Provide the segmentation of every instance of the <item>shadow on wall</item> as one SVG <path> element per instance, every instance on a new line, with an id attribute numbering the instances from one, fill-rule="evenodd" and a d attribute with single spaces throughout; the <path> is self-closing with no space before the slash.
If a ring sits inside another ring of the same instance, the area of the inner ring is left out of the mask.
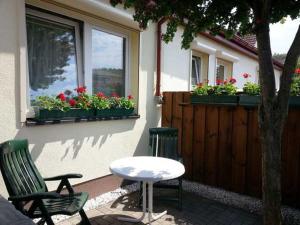
<path id="1" fill-rule="evenodd" d="M 72 154 L 72 158 L 75 159 L 80 151 L 88 141 L 90 147 L 97 147 L 97 149 L 101 149 L 101 146 L 105 143 L 107 139 L 115 134 L 129 131 L 133 129 L 136 121 L 134 120 L 119 120 L 117 121 L 85 122 L 78 124 L 77 123 L 71 124 L 46 125 L 42 126 L 32 127 L 25 127 L 21 128 L 15 137 L 15 139 L 19 139 L 26 138 L 32 146 L 31 153 L 33 160 L 36 161 L 40 155 L 43 149 L 47 143 L 51 143 L 58 142 L 62 145 L 68 146 L 64 150 L 63 156 L 61 158 L 62 162 L 68 154 Z"/>

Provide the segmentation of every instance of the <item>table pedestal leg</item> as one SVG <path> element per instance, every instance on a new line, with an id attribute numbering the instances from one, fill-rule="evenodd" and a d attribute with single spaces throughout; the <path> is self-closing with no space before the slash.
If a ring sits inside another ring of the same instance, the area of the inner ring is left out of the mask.
<path id="1" fill-rule="evenodd" d="M 141 217 L 137 219 L 133 218 L 123 217 L 118 217 L 118 220 L 122 221 L 129 222 L 137 223 L 142 221 L 145 217 L 147 212 L 146 205 L 146 183 L 147 182 L 143 181 L 142 190 L 143 188 L 143 203 L 142 207 L 143 209 L 143 213 Z"/>
<path id="2" fill-rule="evenodd" d="M 148 182 L 148 221 L 149 225 L 151 224 L 151 221 L 156 220 L 161 217 L 167 213 L 167 211 L 165 211 L 157 215 L 154 215 L 153 212 L 153 182 Z M 133 218 L 123 217 L 118 217 L 118 220 L 135 223 L 140 222 L 145 218 L 147 212 L 146 205 L 146 186 L 147 182 L 143 181 L 143 213 L 141 217 L 137 219 Z"/>

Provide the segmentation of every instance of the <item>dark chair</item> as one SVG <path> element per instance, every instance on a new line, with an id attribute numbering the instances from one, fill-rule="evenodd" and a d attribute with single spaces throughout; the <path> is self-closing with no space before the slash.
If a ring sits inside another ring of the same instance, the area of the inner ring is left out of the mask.
<path id="1" fill-rule="evenodd" d="M 17 209 L 30 218 L 41 218 L 37 224 L 44 224 L 45 222 L 49 225 L 53 225 L 54 224 L 51 216 L 59 214 L 70 215 L 70 216 L 78 212 L 82 218 L 82 222 L 87 225 L 91 225 L 83 209 L 83 207 L 88 198 L 88 194 L 83 192 L 81 193 L 74 193 L 74 191 L 68 180 L 70 178 L 80 178 L 83 176 L 79 174 L 69 174 L 43 179 L 40 174 L 35 165 L 28 150 L 28 140 L 13 140 L 5 142 L 0 145 L 0 168 L 9 196 L 8 200 L 12 202 Z M 56 191 L 57 192 L 48 192 L 48 190 L 45 181 L 54 181 L 59 180 L 61 181 Z M 68 194 L 61 194 L 61 190 L 66 187 Z"/>
<path id="2" fill-rule="evenodd" d="M 182 158 L 179 156 L 178 149 L 178 129 L 176 128 L 160 127 L 162 128 L 149 128 L 149 151 L 150 155 L 157 157 L 163 157 L 173 159 L 182 162 Z M 175 184 L 171 184 L 163 182 L 158 182 L 154 184 L 154 188 L 163 189 L 173 189 L 177 190 L 177 197 L 166 197 L 160 196 L 160 199 L 163 200 L 178 201 L 178 207 L 181 211 L 182 207 L 182 176 L 173 180 Z"/>

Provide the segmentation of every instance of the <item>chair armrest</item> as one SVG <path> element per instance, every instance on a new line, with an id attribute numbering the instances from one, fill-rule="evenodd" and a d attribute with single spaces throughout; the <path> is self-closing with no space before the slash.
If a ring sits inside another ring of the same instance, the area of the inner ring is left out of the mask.
<path id="1" fill-rule="evenodd" d="M 11 196 L 7 199 L 10 201 L 27 201 L 34 200 L 51 199 L 60 198 L 61 196 L 60 194 L 53 192 L 43 192 L 39 193 L 36 193 L 24 195 L 16 196 Z"/>
<path id="2" fill-rule="evenodd" d="M 81 178 L 84 177 L 80 174 L 63 174 L 65 175 L 60 175 L 52 177 L 46 178 L 43 179 L 46 181 L 54 181 L 66 179 L 79 178 Z"/>

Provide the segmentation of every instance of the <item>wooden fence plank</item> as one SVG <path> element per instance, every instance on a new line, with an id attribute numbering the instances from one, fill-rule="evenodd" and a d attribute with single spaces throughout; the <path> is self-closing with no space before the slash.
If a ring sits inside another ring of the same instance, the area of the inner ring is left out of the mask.
<path id="1" fill-rule="evenodd" d="M 177 128 L 178 130 L 178 150 L 181 155 L 182 141 L 182 107 L 181 105 L 183 101 L 183 92 L 174 92 L 173 95 L 172 100 L 173 98 L 172 104 L 173 102 L 172 109 L 172 127 Z"/>
<path id="2" fill-rule="evenodd" d="M 232 129 L 233 123 L 232 125 L 233 117 L 233 109 L 232 107 L 228 107 L 224 106 L 226 107 L 220 107 L 219 110 L 219 134 L 218 139 L 219 137 L 218 152 L 218 186 L 224 188 L 228 190 L 231 188 L 232 166 Z"/>
<path id="3" fill-rule="evenodd" d="M 170 92 L 165 92 L 163 93 L 163 97 L 164 103 L 162 105 L 162 113 L 161 126 L 164 127 L 171 127 L 172 123 L 172 98 L 173 94 Z"/>
<path id="4" fill-rule="evenodd" d="M 194 122 L 193 143 L 193 158 L 192 156 L 193 162 L 193 180 L 201 182 L 204 182 L 204 173 L 205 151 L 205 132 L 206 116 L 205 111 L 206 113 L 206 106 L 204 105 L 195 105 L 194 108 Z"/>
<path id="5" fill-rule="evenodd" d="M 247 144 L 247 152 L 246 175 L 246 192 L 251 194 L 251 196 L 261 197 L 261 192 L 262 184 L 261 179 L 262 179 L 261 175 L 262 169 L 262 160 L 261 147 L 258 126 L 258 113 L 257 109 L 253 109 L 248 111 L 248 121 Z"/>
<path id="6" fill-rule="evenodd" d="M 181 152 L 183 157 L 183 161 L 185 166 L 186 172 L 186 178 L 191 179 L 192 179 L 193 175 L 193 150 L 192 146 L 193 140 L 193 106 L 189 104 L 190 105 L 184 105 L 182 111 L 183 109 L 183 113 L 184 117 L 181 119 L 183 120 L 182 127 L 182 147 Z M 188 93 L 183 93 L 183 102 L 189 102 L 190 100 L 190 93 L 186 92 Z"/>
<path id="7" fill-rule="evenodd" d="M 207 106 L 206 113 L 206 123 L 205 150 L 205 182 L 209 185 L 216 185 L 217 183 L 217 173 L 218 169 L 217 165 L 218 137 L 218 108 L 213 106 Z"/>
<path id="8" fill-rule="evenodd" d="M 233 155 L 232 168 L 232 190 L 239 193 L 244 193 L 245 187 L 245 175 L 246 169 L 245 171 L 246 159 L 247 137 L 247 111 L 242 107 L 237 107 L 234 111 L 233 120 L 233 127 L 234 125 L 232 140 L 232 151 Z"/>

